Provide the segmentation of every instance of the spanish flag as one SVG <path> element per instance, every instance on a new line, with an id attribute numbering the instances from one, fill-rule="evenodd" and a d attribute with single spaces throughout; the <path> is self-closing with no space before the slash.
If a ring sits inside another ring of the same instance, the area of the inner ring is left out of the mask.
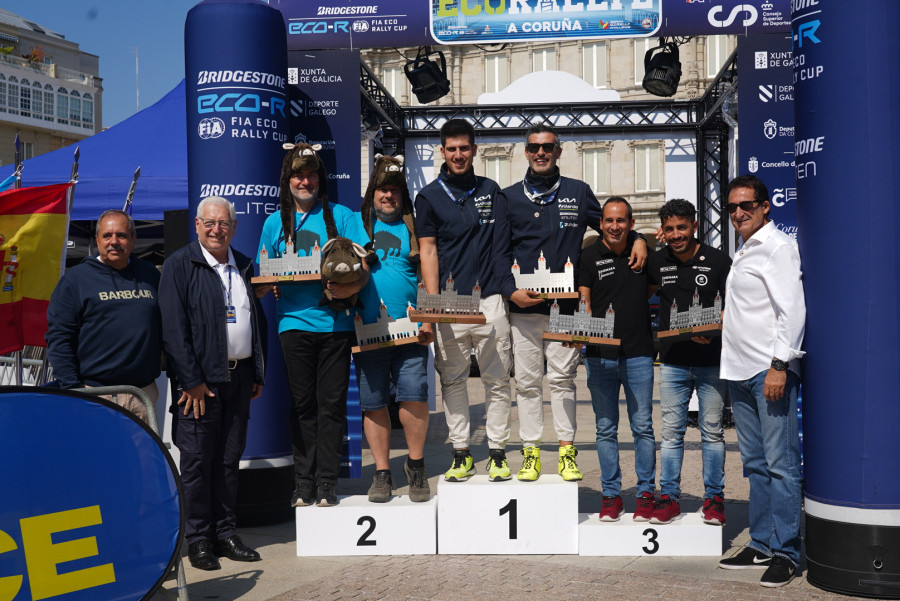
<path id="1" fill-rule="evenodd" d="M 67 191 L 72 183 L 16 189 L 0 193 L 0 355 L 20 350 L 24 345 L 45 346 L 44 335 L 47 329 L 47 309 L 50 297 L 64 268 L 64 252 L 67 236 Z"/>

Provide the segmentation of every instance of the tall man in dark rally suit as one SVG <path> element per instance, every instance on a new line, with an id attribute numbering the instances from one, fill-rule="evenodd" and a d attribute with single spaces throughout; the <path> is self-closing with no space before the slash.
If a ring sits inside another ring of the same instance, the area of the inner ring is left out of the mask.
<path id="1" fill-rule="evenodd" d="M 563 272 L 569 262 L 574 272 L 578 263 L 587 226 L 598 229 L 602 216 L 600 203 L 588 184 L 561 175 L 557 162 L 563 151 L 556 130 L 545 124 L 535 124 L 526 131 L 525 154 L 530 166 L 524 179 L 504 189 L 497 203 L 495 236 L 496 272 L 502 294 L 509 299 L 511 337 L 515 364 L 516 386 L 523 459 L 517 478 L 523 481 L 535 481 L 541 473 L 540 448 L 543 432 L 543 377 L 545 364 L 550 393 L 552 417 L 559 443 L 558 472 L 566 481 L 578 481 L 583 478 L 576 462 L 577 449 L 574 445 L 576 422 L 575 373 L 581 357 L 580 349 L 556 342 L 543 341 L 542 336 L 549 326 L 550 304 L 537 291 L 517 287 L 511 268 L 514 259 L 523 274 L 533 272 L 541 260 L 551 272 Z M 640 270 L 647 257 L 646 245 L 641 236 L 641 243 L 634 245 L 631 261 Z M 578 303 L 573 300 L 561 300 L 561 313 L 573 314 Z"/>
<path id="2" fill-rule="evenodd" d="M 485 389 L 486 431 L 489 449 L 488 475 L 491 481 L 503 481 L 511 478 L 504 448 L 509 438 L 510 388 L 509 325 L 506 304 L 501 297 L 493 266 L 494 207 L 501 190 L 493 180 L 474 175 L 473 162 L 477 152 L 472 124 L 460 119 L 451 119 L 441 127 L 441 154 L 445 161 L 436 180 L 424 187 L 415 197 L 416 228 L 420 250 L 422 279 L 429 295 L 440 293 L 451 274 L 459 294 L 469 295 L 477 284 L 481 289 L 480 309 L 486 318 L 487 324 L 462 324 L 442 323 L 433 328 L 436 345 L 435 363 L 440 379 L 450 439 L 454 449 L 452 466 L 445 473 L 445 480 L 455 482 L 468 480 L 476 471 L 469 449 L 470 435 L 469 402 L 466 388 L 470 365 L 470 352 L 474 350 Z"/>

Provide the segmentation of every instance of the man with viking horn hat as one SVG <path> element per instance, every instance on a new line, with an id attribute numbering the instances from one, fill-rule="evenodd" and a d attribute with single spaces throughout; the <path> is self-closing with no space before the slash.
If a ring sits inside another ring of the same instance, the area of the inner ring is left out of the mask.
<path id="1" fill-rule="evenodd" d="M 431 324 L 420 324 L 418 344 L 406 344 L 360 352 L 355 358 L 360 401 L 363 411 L 363 428 L 375 462 L 376 472 L 367 496 L 371 502 L 389 502 L 394 484 L 389 465 L 391 422 L 387 406 L 392 382 L 396 387 L 396 398 L 409 452 L 403 467 L 409 486 L 409 497 L 414 502 L 424 502 L 430 499 L 430 489 L 425 470 L 423 451 L 429 416 L 427 376 L 428 345 L 433 339 Z M 419 260 L 412 205 L 403 169 L 403 157 L 385 157 L 377 154 L 375 164 L 361 208 L 361 220 L 370 242 L 366 245 L 378 258 L 378 262 L 371 266 L 371 283 L 363 290 L 364 308 L 358 311 L 364 323 L 374 323 L 380 317 L 382 305 L 392 319 L 406 318 L 408 305 L 416 301 L 418 279 L 417 275 Z"/>
<path id="2" fill-rule="evenodd" d="M 346 398 L 349 384 L 350 350 L 354 340 L 352 316 L 349 311 L 336 312 L 326 305 L 320 306 L 322 287 L 317 281 L 281 286 L 276 315 L 291 397 L 290 423 L 295 469 L 295 487 L 291 502 L 294 507 L 316 503 L 320 506 L 334 506 L 337 502 L 336 487 L 346 415 Z M 324 165 L 318 154 L 319 146 L 285 144 L 287 152 L 283 162 L 280 181 L 280 212 L 269 215 L 262 230 L 259 251 L 266 250 L 271 258 L 283 254 L 289 241 L 298 253 L 307 254 L 325 245 L 326 241 L 341 236 L 358 242 L 364 239 L 358 220 L 349 208 L 329 202 L 327 191 L 328 178 Z M 328 283 L 328 289 L 335 299 L 347 298 L 359 292 L 368 281 L 368 267 L 363 260 L 364 277 L 352 284 Z"/>

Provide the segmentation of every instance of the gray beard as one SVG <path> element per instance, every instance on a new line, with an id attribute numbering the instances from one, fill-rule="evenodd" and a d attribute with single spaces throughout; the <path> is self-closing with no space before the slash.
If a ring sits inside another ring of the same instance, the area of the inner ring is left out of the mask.
<path id="1" fill-rule="evenodd" d="M 401 217 L 401 212 L 399 208 L 397 210 L 390 212 L 386 212 L 381 210 L 375 209 L 376 216 L 378 220 L 387 223 L 392 223 L 399 220 Z"/>

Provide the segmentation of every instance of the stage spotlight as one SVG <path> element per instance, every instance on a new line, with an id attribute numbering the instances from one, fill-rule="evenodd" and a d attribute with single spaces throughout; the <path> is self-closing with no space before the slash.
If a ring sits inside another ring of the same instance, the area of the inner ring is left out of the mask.
<path id="1" fill-rule="evenodd" d="M 429 46 L 420 47 L 415 59 L 407 62 L 404 67 L 404 71 L 412 86 L 412 90 L 420 104 L 426 104 L 434 101 L 448 94 L 450 90 L 450 83 L 446 74 L 446 61 L 442 52 L 432 53 Z M 435 53 L 440 60 L 440 66 L 428 57 Z"/>
<path id="2" fill-rule="evenodd" d="M 642 82 L 643 88 L 651 94 L 664 97 L 672 96 L 676 93 L 681 75 L 681 64 L 679 60 L 678 45 L 674 42 L 664 43 L 664 38 L 660 38 L 660 46 L 647 51 L 644 58 L 645 68 L 645 75 Z"/>

